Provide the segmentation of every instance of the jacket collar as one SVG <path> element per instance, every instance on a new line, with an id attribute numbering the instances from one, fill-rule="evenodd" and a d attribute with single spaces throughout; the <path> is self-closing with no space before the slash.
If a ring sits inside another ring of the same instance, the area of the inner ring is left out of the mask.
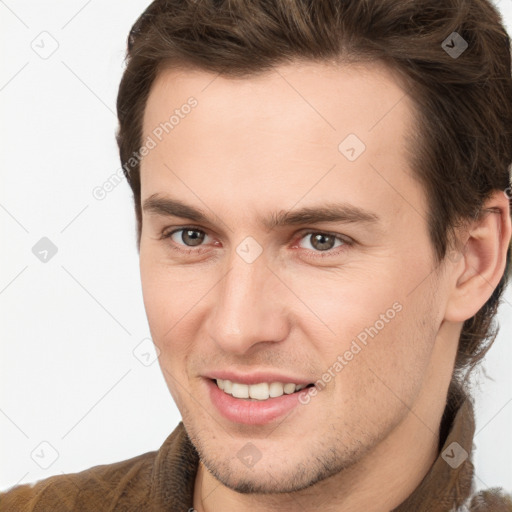
<path id="1" fill-rule="evenodd" d="M 473 405 L 470 397 L 455 393 L 448 402 L 443 417 L 440 430 L 440 447 L 439 454 L 428 472 L 415 490 L 402 504 L 391 512 L 441 512 L 461 510 L 466 510 L 465 505 L 473 492 L 473 475 L 474 467 L 471 460 L 471 456 L 475 426 Z"/>

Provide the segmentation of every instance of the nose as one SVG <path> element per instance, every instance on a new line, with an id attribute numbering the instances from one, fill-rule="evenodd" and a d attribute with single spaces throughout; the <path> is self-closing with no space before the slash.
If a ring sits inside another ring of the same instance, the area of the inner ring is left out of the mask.
<path id="1" fill-rule="evenodd" d="M 208 331 L 211 337 L 223 351 L 236 355 L 243 355 L 250 351 L 255 345 L 262 344 L 275 343 L 286 339 L 289 329 L 289 321 L 286 308 L 286 292 L 285 287 L 269 268 L 263 254 L 255 261 L 248 263 L 234 253 L 230 261 L 229 270 L 216 288 L 214 299 L 215 303 L 211 310 Z"/>

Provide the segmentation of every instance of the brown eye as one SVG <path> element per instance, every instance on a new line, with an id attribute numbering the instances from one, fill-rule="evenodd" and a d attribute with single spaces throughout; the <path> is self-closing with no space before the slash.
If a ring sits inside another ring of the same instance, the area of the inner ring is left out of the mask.
<path id="1" fill-rule="evenodd" d="M 314 251 L 324 252 L 339 246 L 346 242 L 337 237 L 327 233 L 318 232 L 316 233 L 307 233 L 302 239 L 309 241 L 310 247 L 305 247 L 301 245 L 301 247 L 308 249 L 312 248 Z M 335 245 L 337 240 L 339 241 L 338 245 Z"/>
<path id="2" fill-rule="evenodd" d="M 202 244 L 206 236 L 206 235 L 203 231 L 196 229 L 190 229 L 184 228 L 175 231 L 169 234 L 169 238 L 179 245 L 184 245 L 190 247 L 194 247 Z"/>

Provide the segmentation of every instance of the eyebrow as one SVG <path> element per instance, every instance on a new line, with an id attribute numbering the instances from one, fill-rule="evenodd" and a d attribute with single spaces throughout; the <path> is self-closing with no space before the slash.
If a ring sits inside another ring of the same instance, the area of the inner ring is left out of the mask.
<path id="1" fill-rule="evenodd" d="M 304 224 L 314 224 L 324 222 L 331 222 L 373 224 L 378 224 L 381 219 L 378 214 L 347 203 L 329 203 L 316 207 L 304 207 L 300 209 L 289 211 L 283 210 L 271 213 L 269 217 L 258 219 L 263 226 L 269 230 L 279 227 L 292 226 Z M 204 211 L 186 204 L 179 200 L 161 196 L 157 194 L 153 194 L 144 201 L 142 209 L 145 212 L 166 217 L 173 216 L 187 219 L 200 223 L 211 223 L 210 219 Z"/>

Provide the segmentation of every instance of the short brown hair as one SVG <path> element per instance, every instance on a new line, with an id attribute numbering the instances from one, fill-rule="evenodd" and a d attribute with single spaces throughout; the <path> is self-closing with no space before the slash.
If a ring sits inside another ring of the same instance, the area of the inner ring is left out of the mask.
<path id="1" fill-rule="evenodd" d="M 132 157 L 142 145 L 142 120 L 149 92 L 161 66 L 185 64 L 229 77 L 242 78 L 269 71 L 275 66 L 299 60 L 324 61 L 382 61 L 401 76 L 416 107 L 417 130 L 409 150 L 415 175 L 425 189 L 428 201 L 428 227 L 437 264 L 446 257 L 455 238 L 455 228 L 480 215 L 483 204 L 495 190 L 510 191 L 510 165 L 512 161 L 512 87 L 510 41 L 499 11 L 487 0 L 155 0 L 134 24 L 128 39 L 127 66 L 121 81 L 117 102 L 119 125 L 117 137 L 124 173 L 133 191 L 137 224 L 137 247 L 140 243 L 142 223 L 139 161 Z M 466 383 L 470 372 L 491 346 L 498 332 L 494 319 L 509 273 L 511 251 L 508 247 L 506 271 L 491 297 L 479 311 L 463 325 L 452 383 Z M 448 38 L 461 36 L 468 47 L 460 56 L 450 55 L 441 44 Z"/>

